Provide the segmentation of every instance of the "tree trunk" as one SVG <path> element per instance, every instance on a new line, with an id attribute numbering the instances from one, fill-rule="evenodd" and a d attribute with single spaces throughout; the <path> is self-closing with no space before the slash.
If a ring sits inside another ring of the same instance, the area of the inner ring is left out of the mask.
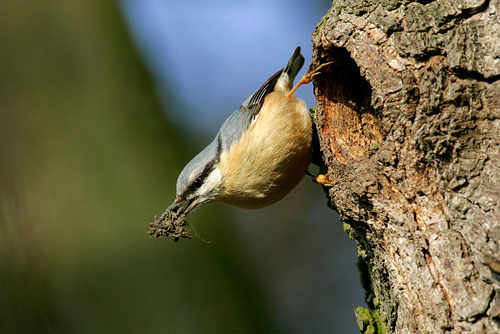
<path id="1" fill-rule="evenodd" d="M 358 242 L 359 262 L 369 310 L 357 309 L 357 316 L 362 332 L 405 333 L 500 333 L 500 327 L 500 149 L 500 0 L 444 0 L 413 2 L 398 0 L 336 0 L 313 34 L 315 64 L 334 61 L 314 82 L 318 105 L 315 120 L 325 171 L 335 185 L 326 189 L 331 207 L 338 211 L 349 235 Z"/>

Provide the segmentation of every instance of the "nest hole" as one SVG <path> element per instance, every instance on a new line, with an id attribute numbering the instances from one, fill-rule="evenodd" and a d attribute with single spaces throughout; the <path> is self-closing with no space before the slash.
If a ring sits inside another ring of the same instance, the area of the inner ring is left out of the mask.
<path id="1" fill-rule="evenodd" d="M 319 64 L 333 61 L 334 63 L 325 69 L 324 74 L 317 77 L 315 81 L 315 92 L 319 110 L 321 114 L 320 120 L 321 124 L 318 128 L 319 135 L 324 138 L 339 162 L 345 165 L 354 162 L 358 162 L 368 157 L 376 151 L 383 139 L 382 131 L 379 125 L 379 120 L 371 105 L 372 91 L 371 85 L 361 74 L 360 69 L 347 50 L 343 48 L 334 48 L 327 50 L 321 50 L 316 53 L 315 62 Z"/>

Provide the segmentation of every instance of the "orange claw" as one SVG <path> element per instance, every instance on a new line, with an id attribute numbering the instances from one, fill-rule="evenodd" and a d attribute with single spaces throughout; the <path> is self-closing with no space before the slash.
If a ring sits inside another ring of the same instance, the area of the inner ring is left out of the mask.
<path id="1" fill-rule="evenodd" d="M 331 187 L 335 185 L 338 181 L 339 180 L 334 181 L 330 181 L 327 175 L 321 174 L 320 174 L 314 178 L 314 180 L 315 182 L 324 186 Z"/>
<path id="2" fill-rule="evenodd" d="M 287 97 L 291 97 L 293 94 L 301 85 L 310 83 L 313 79 L 316 76 L 322 73 L 320 70 L 327 66 L 328 66 L 334 62 L 328 62 L 323 64 L 322 64 L 313 69 L 311 67 L 312 63 L 309 67 L 309 70 L 306 72 L 289 93 Z"/>

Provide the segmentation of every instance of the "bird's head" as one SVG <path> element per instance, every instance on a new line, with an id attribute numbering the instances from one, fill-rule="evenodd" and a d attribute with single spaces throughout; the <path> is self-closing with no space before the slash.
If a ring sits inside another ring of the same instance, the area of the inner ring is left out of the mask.
<path id="1" fill-rule="evenodd" d="M 171 210 L 177 210 L 181 208 L 183 214 L 187 214 L 203 204 L 209 203 L 216 200 L 221 189 L 222 183 L 222 177 L 221 172 L 217 165 L 219 161 L 219 153 L 216 142 L 214 141 L 190 161 L 182 170 L 178 178 L 176 188 L 176 198 L 174 202 L 169 208 Z"/>

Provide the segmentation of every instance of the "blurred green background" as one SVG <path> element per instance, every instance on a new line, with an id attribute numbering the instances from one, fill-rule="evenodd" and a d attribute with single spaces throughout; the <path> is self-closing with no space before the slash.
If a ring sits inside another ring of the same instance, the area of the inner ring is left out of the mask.
<path id="1" fill-rule="evenodd" d="M 213 240 L 209 245 L 196 239 L 175 244 L 169 240 L 152 240 L 146 234 L 148 221 L 172 202 L 176 178 L 181 168 L 201 148 L 183 130 L 171 124 L 160 107 L 150 76 L 133 46 L 120 13 L 113 1 L 16 0 L 0 2 L 0 225 L 0 333 L 127 333 L 150 332 L 181 333 L 261 333 L 288 332 L 276 317 L 267 282 L 260 276 L 271 263 L 258 264 L 256 259 L 268 257 L 247 247 L 249 242 L 244 230 L 238 229 L 233 213 L 219 206 L 210 206 L 195 213 L 193 221 L 201 237 Z M 288 247 L 301 238 L 301 224 L 280 249 L 280 238 L 272 239 L 262 230 L 261 242 L 279 246 L 259 249 L 279 254 L 290 251 Z M 339 265 L 348 266 L 349 275 L 356 275 L 354 267 L 355 252 L 352 246 L 342 262 L 325 264 L 336 271 Z M 291 212 L 302 211 L 299 198 L 281 205 L 295 205 Z M 245 219 L 264 219 L 269 210 L 246 218 L 239 218 L 246 227 Z M 327 232 L 329 243 L 340 237 L 337 230 Z M 334 310 L 312 308 L 314 312 L 329 312 L 336 322 Z M 342 286 L 326 286 L 324 291 L 345 290 Z M 340 297 L 328 292 L 323 297 L 330 300 Z M 288 228 L 278 222 L 274 229 Z M 352 313 L 344 298 L 343 307 Z M 249 236 L 256 238 L 258 232 L 252 231 Z M 346 326 L 354 324 L 353 316 Z M 299 265 L 290 261 L 285 266 Z M 361 299 L 361 291 L 354 299 Z"/>

